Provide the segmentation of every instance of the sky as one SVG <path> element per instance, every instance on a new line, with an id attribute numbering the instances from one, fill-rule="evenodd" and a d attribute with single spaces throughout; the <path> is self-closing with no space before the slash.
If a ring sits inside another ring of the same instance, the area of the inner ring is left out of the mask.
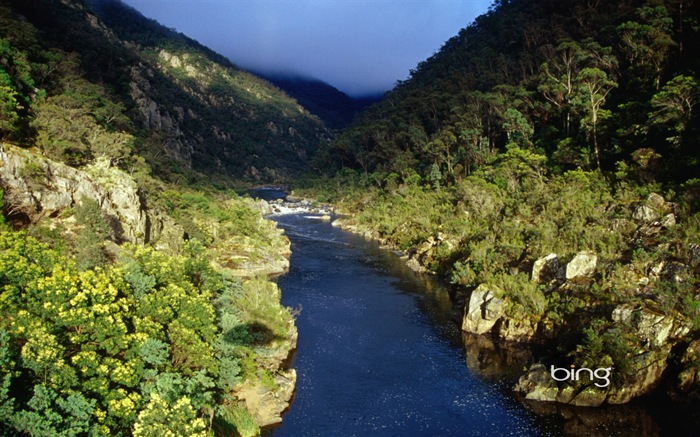
<path id="1" fill-rule="evenodd" d="M 354 97 L 383 93 L 392 88 L 397 81 L 408 79 L 410 70 L 439 50 L 446 41 L 488 10 L 491 0 L 121 0 L 145 15 L 196 40 L 231 59 L 238 66 L 263 73 L 287 73 L 321 80 Z"/>

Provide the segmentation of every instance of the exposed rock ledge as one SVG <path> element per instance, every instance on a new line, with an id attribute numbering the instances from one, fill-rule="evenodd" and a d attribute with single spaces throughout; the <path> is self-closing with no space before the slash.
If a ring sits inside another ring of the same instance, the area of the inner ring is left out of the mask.
<path id="1" fill-rule="evenodd" d="M 298 331 L 292 322 L 288 327 L 287 336 L 283 341 L 276 341 L 268 347 L 264 357 L 261 357 L 260 365 L 272 373 L 274 382 L 272 386 L 267 385 L 260 379 L 248 379 L 234 390 L 236 397 L 244 402 L 247 410 L 251 413 L 259 427 L 268 427 L 279 425 L 282 421 L 282 416 L 289 407 L 295 392 L 297 375 L 295 370 L 286 367 L 290 361 L 290 357 L 296 349 L 298 337 Z"/>
<path id="2" fill-rule="evenodd" d="M 119 242 L 124 241 L 140 244 L 155 243 L 156 248 L 165 249 L 177 247 L 183 240 L 184 230 L 173 219 L 162 213 L 144 208 L 142 200 L 135 182 L 128 174 L 110 165 L 107 160 L 99 160 L 82 171 L 45 158 L 28 150 L 7 144 L 0 144 L 0 184 L 5 192 L 5 203 L 8 208 L 7 214 L 11 220 L 26 224 L 35 223 L 45 217 L 55 217 L 63 210 L 79 204 L 84 197 L 97 202 L 113 227 L 114 239 Z"/>

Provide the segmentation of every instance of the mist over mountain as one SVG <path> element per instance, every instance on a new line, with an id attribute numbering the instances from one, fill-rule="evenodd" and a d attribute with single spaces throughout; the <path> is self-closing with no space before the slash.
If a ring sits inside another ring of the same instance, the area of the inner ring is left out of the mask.
<path id="1" fill-rule="evenodd" d="M 312 113 L 318 116 L 331 129 L 341 129 L 348 126 L 357 114 L 371 105 L 378 102 L 382 99 L 382 95 L 351 97 L 334 87 L 320 80 L 297 75 L 280 73 L 275 74 L 257 73 L 294 98 L 303 106 Z"/>

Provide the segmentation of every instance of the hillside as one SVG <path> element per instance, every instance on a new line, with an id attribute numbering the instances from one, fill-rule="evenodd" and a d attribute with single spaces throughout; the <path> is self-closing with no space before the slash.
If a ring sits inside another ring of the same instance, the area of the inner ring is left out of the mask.
<path id="1" fill-rule="evenodd" d="M 228 60 L 184 36 L 142 16 L 136 11 L 117 0 L 93 2 L 95 12 L 78 2 L 68 3 L 69 7 L 54 1 L 9 2 L 16 12 L 26 18 L 26 24 L 41 30 L 38 48 L 31 40 L 17 41 L 17 48 L 27 50 L 29 56 L 47 65 L 47 72 L 39 80 L 48 97 L 45 102 L 28 108 L 36 117 L 35 130 L 23 130 L 16 139 L 26 143 L 33 140 L 43 114 L 49 117 L 53 101 L 60 95 L 85 93 L 90 91 L 77 89 L 79 84 L 63 79 L 74 75 L 84 78 L 123 110 L 132 124 L 117 126 L 134 137 L 133 147 L 156 171 L 186 175 L 188 169 L 223 177 L 280 180 L 306 170 L 308 158 L 327 135 L 321 122 L 281 91 L 264 80 L 239 69 Z M 41 46 L 41 53 L 33 52 Z"/>
<path id="2" fill-rule="evenodd" d="M 117 1 L 99 2 L 99 12 L 81 0 L 0 1 L 0 352 L 0 435 L 257 435 L 261 427 L 278 422 L 293 393 L 296 376 L 284 363 L 297 342 L 293 311 L 280 305 L 280 291 L 268 276 L 283 273 L 289 266 L 290 242 L 264 215 L 267 205 L 238 195 L 232 188 L 246 181 L 285 181 L 308 170 L 308 158 L 327 136 L 324 125 L 280 90 L 189 39 L 137 14 Z M 262 407 L 246 403 L 250 393 L 264 400 Z"/>
<path id="3" fill-rule="evenodd" d="M 437 274 L 456 286 L 464 333 L 497 337 L 504 344 L 537 346 L 543 355 L 524 375 L 515 389 L 528 399 L 592 406 L 623 403 L 652 392 L 681 400 L 700 399 L 700 235 L 699 124 L 697 105 L 700 101 L 698 16 L 700 5 L 683 1 L 590 2 L 581 0 L 514 0 L 495 3 L 491 10 L 449 40 L 436 54 L 418 65 L 408 78 L 362 115 L 318 155 L 318 168 L 328 169 L 328 179 L 313 192 L 319 199 L 335 202 L 348 217 L 340 220 L 346 227 L 403 251 L 412 269 Z M 610 384 L 600 388 L 589 378 L 559 384 L 549 377 L 550 366 L 613 369 Z"/>
<path id="4" fill-rule="evenodd" d="M 328 84 L 319 80 L 295 76 L 277 75 L 263 75 L 268 80 L 296 99 L 299 103 L 312 113 L 316 115 L 331 129 L 341 129 L 350 125 L 356 115 L 369 106 L 381 100 L 381 96 L 371 97 L 353 98 Z"/>

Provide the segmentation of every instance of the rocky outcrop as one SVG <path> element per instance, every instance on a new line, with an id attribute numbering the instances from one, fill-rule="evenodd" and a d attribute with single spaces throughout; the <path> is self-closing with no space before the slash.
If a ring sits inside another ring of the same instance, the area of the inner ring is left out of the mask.
<path id="1" fill-rule="evenodd" d="M 237 398 L 245 403 L 246 408 L 251 414 L 259 427 L 268 427 L 278 425 L 282 422 L 282 415 L 288 409 L 295 390 L 297 376 L 294 369 L 288 369 L 278 373 L 273 376 L 274 388 L 270 388 L 258 380 L 256 381 L 251 380 L 247 381 L 240 387 L 236 391 Z"/>
<path id="2" fill-rule="evenodd" d="M 504 301 L 496 296 L 491 288 L 485 284 L 480 284 L 472 293 L 468 303 L 465 308 L 462 324 L 462 330 L 466 332 L 477 334 L 482 334 L 490 331 L 505 312 Z"/>
<path id="3" fill-rule="evenodd" d="M 183 108 L 172 108 L 176 115 L 175 118 L 164 108 L 157 103 L 151 96 L 153 94 L 151 85 L 146 76 L 149 72 L 139 67 L 132 67 L 131 72 L 131 81 L 129 91 L 130 95 L 142 116 L 143 128 L 164 133 L 163 150 L 166 155 L 188 168 L 192 168 L 192 155 L 196 145 L 192 140 L 185 137 L 182 132 L 179 124 L 183 122 L 185 117 L 185 112 Z"/>
<path id="4" fill-rule="evenodd" d="M 679 340 L 690 332 L 691 326 L 678 314 L 670 315 L 653 308 L 656 304 L 650 302 L 646 305 L 629 303 L 620 305 L 615 308 L 612 313 L 612 320 L 616 322 L 631 326 L 636 332 L 636 336 L 642 341 L 644 346 L 652 348 L 660 347 L 671 341 Z"/>
<path id="5" fill-rule="evenodd" d="M 604 403 L 615 404 L 622 404 L 651 391 L 658 386 L 667 368 L 673 347 L 692 329 L 681 315 L 675 313 L 670 315 L 661 312 L 654 308 L 655 303 L 649 302 L 645 304 L 620 304 L 612 312 L 611 319 L 619 326 L 632 330 L 632 335 L 627 339 L 622 339 L 623 342 L 633 341 L 628 348 L 635 353 L 627 358 L 625 374 L 634 376 L 622 382 L 613 378 L 614 366 L 611 370 L 610 384 L 604 387 L 597 385 L 595 380 L 589 380 L 585 371 L 582 378 L 571 379 L 563 378 L 559 374 L 555 381 L 551 374 L 552 367 L 548 368 L 539 363 L 533 365 L 520 379 L 514 388 L 528 399 L 565 403 L 580 406 L 598 406 Z M 679 381 L 688 390 L 695 383 L 697 372 L 691 365 Z M 564 373 L 571 370 L 567 368 L 560 371 Z"/>
<path id="6" fill-rule="evenodd" d="M 61 212 L 78 204 L 85 198 L 96 201 L 112 226 L 113 239 L 118 242 L 125 241 L 141 244 L 150 243 L 160 244 L 163 248 L 174 247 L 182 242 L 184 231 L 167 215 L 146 210 L 136 184 L 131 177 L 119 169 L 110 166 L 107 160 L 99 160 L 82 170 L 76 169 L 39 156 L 28 150 L 5 144 L 0 148 L 0 183 L 5 193 L 4 200 L 7 214 L 11 221 L 24 224 L 35 223 L 45 217 L 55 217 Z"/>
<path id="7" fill-rule="evenodd" d="M 613 404 L 623 404 L 641 395 L 648 393 L 657 386 L 667 365 L 667 359 L 671 349 L 671 345 L 651 350 L 646 350 L 631 359 L 631 373 L 635 375 L 635 379 L 621 384 L 613 383 L 613 376 L 614 368 L 610 368 L 610 373 L 604 372 L 593 374 L 593 379 L 589 379 L 590 374 L 588 369 L 548 367 L 540 363 L 533 364 L 525 375 L 521 376 L 513 390 L 525 396 L 526 399 L 575 405 L 580 406 L 597 407 L 604 403 Z M 567 372 L 575 372 L 579 370 L 584 370 L 573 379 L 567 378 Z M 599 372 L 605 368 L 589 369 L 594 372 Z M 552 376 L 552 371 L 557 372 L 556 379 Z"/>
<path id="8" fill-rule="evenodd" d="M 296 348 L 298 337 L 298 332 L 292 320 L 288 327 L 286 338 L 274 341 L 269 345 L 264 346 L 265 352 L 259 356 L 258 367 L 264 369 L 272 374 L 272 384 L 268 381 L 267 383 L 258 378 L 250 378 L 234 389 L 235 396 L 244 402 L 248 411 L 252 414 L 258 426 L 265 427 L 277 425 L 282 422 L 282 415 L 289 407 L 295 391 L 297 376 L 295 370 L 286 367 L 290 361 L 290 356 Z"/>

